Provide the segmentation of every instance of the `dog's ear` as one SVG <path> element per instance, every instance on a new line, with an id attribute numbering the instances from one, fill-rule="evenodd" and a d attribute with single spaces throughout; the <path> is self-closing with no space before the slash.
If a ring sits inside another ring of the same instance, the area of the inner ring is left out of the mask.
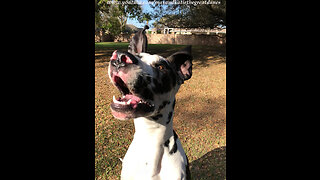
<path id="1" fill-rule="evenodd" d="M 133 37 L 128 47 L 128 52 L 134 55 L 138 54 L 142 52 L 146 52 L 147 50 L 147 38 L 145 34 L 145 30 L 150 28 L 146 25 L 145 25 L 143 29 L 137 32 Z"/>
<path id="2" fill-rule="evenodd" d="M 178 73 L 180 77 L 183 81 L 190 79 L 192 75 L 192 60 L 193 58 L 191 54 L 191 46 L 187 46 L 186 48 L 173 54 L 166 59 L 173 65 L 175 69 Z"/>

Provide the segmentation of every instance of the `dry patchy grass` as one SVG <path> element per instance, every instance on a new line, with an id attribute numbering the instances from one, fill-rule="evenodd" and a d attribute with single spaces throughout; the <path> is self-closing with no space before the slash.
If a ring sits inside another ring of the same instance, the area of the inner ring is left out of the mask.
<path id="1" fill-rule="evenodd" d="M 224 49 L 218 49 L 213 47 L 201 46 L 193 46 L 194 63 L 193 74 L 192 78 L 184 83 L 181 87 L 176 97 L 176 104 L 173 125 L 180 139 L 189 159 L 191 172 L 193 179 L 226 179 L 226 111 L 226 74 L 225 53 Z M 121 168 L 121 161 L 118 159 L 123 157 L 132 140 L 134 132 L 133 121 L 120 121 L 112 117 L 109 107 L 113 95 L 118 95 L 119 93 L 117 89 L 113 87 L 108 78 L 107 73 L 108 60 L 114 50 L 126 50 L 128 43 L 104 43 L 96 43 L 95 73 L 95 165 L 96 179 L 119 179 Z M 149 48 L 150 53 L 155 53 L 166 56 L 184 47 L 175 45 L 150 45 Z"/>

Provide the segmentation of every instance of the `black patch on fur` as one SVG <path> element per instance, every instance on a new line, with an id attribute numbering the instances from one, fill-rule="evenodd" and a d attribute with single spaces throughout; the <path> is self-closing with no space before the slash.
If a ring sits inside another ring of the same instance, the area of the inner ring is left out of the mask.
<path id="1" fill-rule="evenodd" d="M 174 137 L 175 142 L 176 140 L 178 137 L 178 136 L 174 130 L 173 129 Z"/>
<path id="2" fill-rule="evenodd" d="M 176 86 L 177 74 L 173 68 L 168 65 L 168 61 L 162 60 L 161 61 L 155 64 L 154 66 L 156 67 L 160 65 L 165 66 L 165 68 L 164 70 L 156 71 L 157 76 L 155 77 L 160 77 L 157 79 L 161 79 L 161 81 L 166 83 L 171 86 L 170 90 L 171 89 Z M 171 81 L 167 81 L 167 78 L 171 79 L 169 80 Z"/>
<path id="3" fill-rule="evenodd" d="M 153 99 L 153 94 L 149 89 L 145 88 L 143 91 L 143 93 L 141 94 L 144 99 L 154 100 Z"/>
<path id="4" fill-rule="evenodd" d="M 134 93 L 139 94 L 145 99 L 152 100 L 153 100 L 153 94 L 147 87 L 147 83 L 143 77 L 142 76 L 138 76 L 138 78 L 134 85 L 134 90 L 133 88 Z"/>
<path id="5" fill-rule="evenodd" d="M 162 117 L 164 116 L 161 114 L 157 114 L 157 115 L 150 117 L 154 120 L 157 120 Z"/>
<path id="6" fill-rule="evenodd" d="M 176 100 L 175 98 L 172 106 L 173 111 L 175 106 Z"/>
<path id="7" fill-rule="evenodd" d="M 160 111 L 161 110 L 168 104 L 170 104 L 170 101 L 163 101 L 161 105 L 160 105 L 158 110 Z"/>
<path id="8" fill-rule="evenodd" d="M 170 113 L 169 111 L 168 117 L 168 121 L 165 123 L 168 124 L 171 120 L 171 118 L 173 114 L 172 110 Z"/>
<path id="9" fill-rule="evenodd" d="M 177 151 L 177 145 L 176 141 L 178 137 L 176 133 L 174 132 L 176 131 L 173 131 L 174 137 L 174 144 L 172 148 L 169 152 L 170 155 L 176 153 Z M 169 147 L 170 139 L 170 138 L 166 141 L 165 141 L 164 145 L 165 147 Z"/>
<path id="10" fill-rule="evenodd" d="M 156 87 L 152 88 L 153 92 L 157 94 L 163 94 L 164 92 L 164 90 L 162 88 L 162 84 L 158 82 L 158 80 L 154 78 L 153 77 L 153 82 L 155 86 Z"/>
<path id="11" fill-rule="evenodd" d="M 173 80 L 169 75 L 170 74 L 166 73 L 162 75 L 160 79 L 160 83 L 158 80 L 159 79 L 153 78 L 153 81 L 155 86 L 152 90 L 155 92 L 153 93 L 159 94 L 163 94 L 168 92 L 172 89 L 173 85 L 172 86 Z"/>
<path id="12" fill-rule="evenodd" d="M 134 92 L 138 94 L 141 94 L 146 87 L 147 85 L 142 76 L 138 76 L 138 77 L 134 85 Z"/>
<path id="13" fill-rule="evenodd" d="M 169 152 L 170 155 L 176 153 L 177 151 L 177 146 L 176 141 L 173 146 L 173 147 Z"/>
<path id="14" fill-rule="evenodd" d="M 173 147 L 169 152 L 169 154 L 173 154 L 177 152 L 177 145 L 176 141 L 178 137 L 176 133 L 174 132 L 176 131 L 173 131 L 174 135 L 174 143 Z"/>
<path id="15" fill-rule="evenodd" d="M 170 78 L 171 76 L 172 82 L 172 87 L 175 87 L 176 85 L 176 78 L 177 80 L 176 75 L 176 74 L 172 72 L 174 71 L 170 71 L 169 74 Z"/>
<path id="16" fill-rule="evenodd" d="M 146 78 L 148 84 L 152 83 L 151 82 L 151 78 L 152 77 L 148 76 Z"/>
<path id="17" fill-rule="evenodd" d="M 169 138 L 164 144 L 165 147 L 168 147 L 170 142 Z"/>
<path id="18" fill-rule="evenodd" d="M 164 74 L 166 75 L 163 75 L 161 79 L 162 87 L 162 88 L 165 93 L 171 91 L 172 87 L 171 84 L 171 80 L 172 80 L 168 74 Z"/>

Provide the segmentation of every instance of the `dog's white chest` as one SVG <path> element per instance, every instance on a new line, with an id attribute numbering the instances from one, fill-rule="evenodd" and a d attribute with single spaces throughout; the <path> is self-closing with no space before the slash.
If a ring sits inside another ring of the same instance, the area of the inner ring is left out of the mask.
<path id="1" fill-rule="evenodd" d="M 134 140 L 130 146 L 123 160 L 121 176 L 122 180 L 134 179 L 149 180 L 157 180 L 168 179 L 185 179 L 185 166 L 187 163 L 183 149 L 179 140 L 177 142 L 177 152 L 173 154 L 169 154 L 169 148 L 160 145 L 156 148 L 155 144 L 144 142 L 145 143 Z"/>
<path id="2" fill-rule="evenodd" d="M 185 175 L 185 166 L 187 162 L 184 151 L 180 142 L 179 139 L 174 139 L 173 134 L 171 137 L 159 138 L 159 134 L 164 134 L 165 128 L 153 126 L 148 125 L 149 128 L 144 127 L 145 123 L 150 123 L 150 121 L 145 121 L 139 118 L 135 120 L 135 125 L 139 130 L 135 132 L 134 138 L 123 160 L 122 165 L 121 179 L 125 180 L 130 179 L 144 179 L 153 180 L 168 179 L 168 177 L 175 179 L 184 179 Z M 165 143 L 164 139 L 168 139 L 172 142 Z M 175 153 L 169 152 L 176 148 Z M 139 131 L 141 127 L 145 131 Z"/>

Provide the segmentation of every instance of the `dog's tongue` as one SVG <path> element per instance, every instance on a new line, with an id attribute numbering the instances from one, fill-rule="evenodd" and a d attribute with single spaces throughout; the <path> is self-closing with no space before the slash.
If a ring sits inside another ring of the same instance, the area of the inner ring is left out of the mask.
<path id="1" fill-rule="evenodd" d="M 130 106 L 131 104 L 132 108 L 136 108 L 136 107 L 141 99 L 138 97 L 131 94 L 127 94 L 126 96 L 125 94 L 125 97 L 121 99 L 121 100 L 126 102 L 130 100 L 131 98 Z"/>
<path id="2" fill-rule="evenodd" d="M 133 101 L 140 101 L 141 99 L 140 98 L 136 96 L 131 94 L 127 94 L 127 96 L 126 94 L 124 98 L 121 99 L 127 101 L 131 99 Z"/>
<path id="3" fill-rule="evenodd" d="M 138 104 L 143 101 L 138 97 L 137 96 L 130 94 L 128 94 L 126 95 L 121 98 L 115 99 L 114 95 L 113 98 L 113 102 L 115 106 L 124 108 L 126 106 L 130 106 L 134 109 L 137 108 Z"/>

